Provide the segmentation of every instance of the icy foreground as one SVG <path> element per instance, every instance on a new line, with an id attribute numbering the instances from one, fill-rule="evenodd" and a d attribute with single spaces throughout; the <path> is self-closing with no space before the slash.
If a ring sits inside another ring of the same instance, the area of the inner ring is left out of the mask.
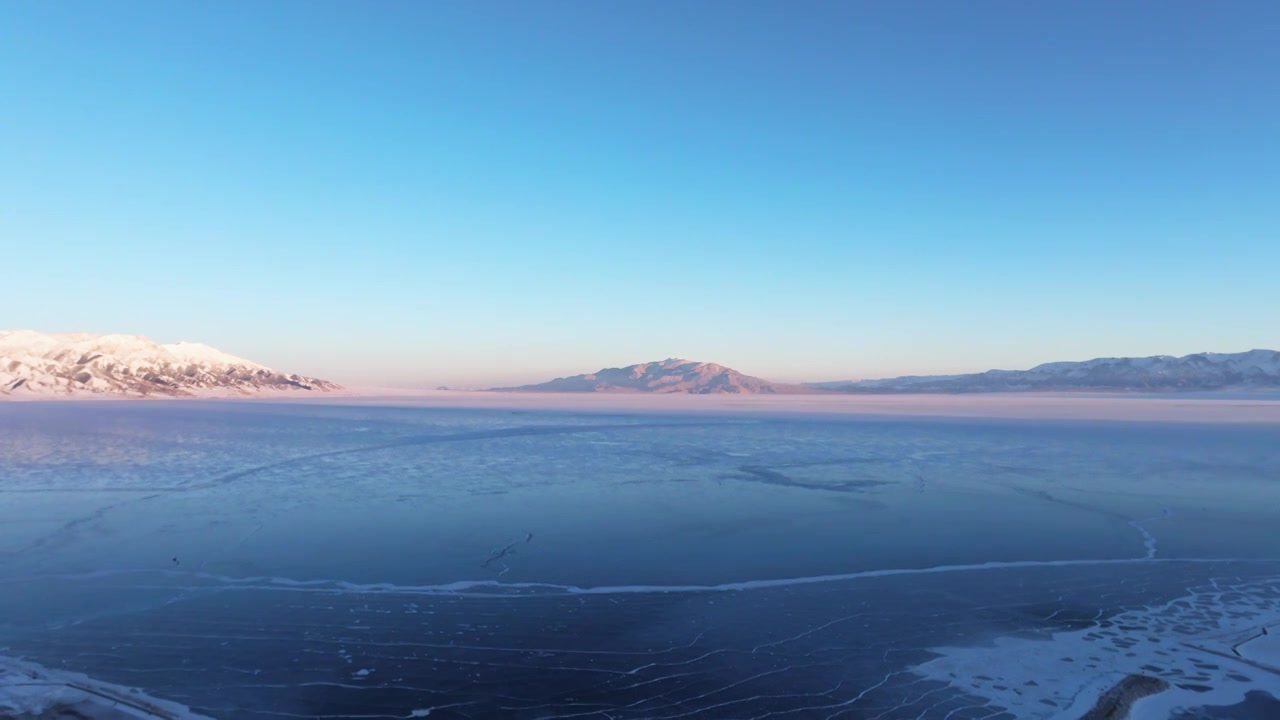
<path id="1" fill-rule="evenodd" d="M 1277 424 L 1118 423 L 575 414 L 290 403 L 65 403 L 0 403 L 0 654 L 169 700 L 215 718 L 370 717 L 460 720 L 612 717 L 616 720 L 1119 720 L 1118 707 L 1133 720 L 1274 720 L 1280 716 L 1280 568 L 1275 529 L 1280 523 Z"/>
<path id="2" fill-rule="evenodd" d="M 336 384 L 316 378 L 287 374 L 197 343 L 160 344 L 140 336 L 75 333 L 51 334 L 21 330 L 0 332 L 0 399 L 64 395 L 145 396 L 249 395 L 272 391 L 301 392 L 325 392 L 340 389 Z"/>
<path id="3" fill-rule="evenodd" d="M 138 690 L 96 681 L 82 674 L 49 669 L 30 662 L 0 657 L 0 718 L 38 719 L 72 718 L 80 720 L 126 720 L 140 718 L 159 720 L 200 720 L 206 717 L 197 714 L 178 704 L 150 697 Z"/>

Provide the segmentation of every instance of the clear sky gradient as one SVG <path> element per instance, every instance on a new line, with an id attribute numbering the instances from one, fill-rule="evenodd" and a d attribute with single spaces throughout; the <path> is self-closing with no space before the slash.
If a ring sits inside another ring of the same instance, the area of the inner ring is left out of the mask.
<path id="1" fill-rule="evenodd" d="M 673 356 L 713 361 L 779 380 L 843 378 L 1023 367 L 1050 360 L 1280 346 L 1280 2 L 746 2 L 710 1 L 246 2 L 0 2 L 0 268 L 0 327 L 137 333 L 165 341 L 195 339 L 268 364 L 351 383 L 480 385 L 530 380 Z"/>

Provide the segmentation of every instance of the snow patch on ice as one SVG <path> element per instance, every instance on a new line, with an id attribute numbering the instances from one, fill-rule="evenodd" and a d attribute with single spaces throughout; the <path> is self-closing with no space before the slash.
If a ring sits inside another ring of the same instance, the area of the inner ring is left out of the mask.
<path id="1" fill-rule="evenodd" d="M 0 656 L 0 717 L 37 717 L 52 711 L 62 711 L 68 716 L 107 720 L 124 720 L 130 718 L 153 720 L 210 720 L 206 716 L 200 715 L 179 704 L 149 696 L 135 689 L 94 680 L 83 674 L 47 668 L 32 662 Z"/>
<path id="2" fill-rule="evenodd" d="M 1173 710 L 1208 705 L 1226 705 L 1241 702 L 1248 691 L 1260 690 L 1280 696 L 1280 642 L 1272 644 L 1263 629 L 1280 624 L 1280 576 L 1261 581 L 1235 584 L 1218 583 L 1190 590 L 1188 595 L 1163 605 L 1126 611 L 1083 630 L 1055 633 L 1050 640 L 1003 636 L 987 646 L 935 648 L 938 657 L 915 668 L 914 673 L 986 699 L 990 706 L 1030 720 L 1077 720 L 1108 689 L 1127 675 L 1147 675 L 1168 681 L 1171 689 L 1137 702 L 1130 717 L 1166 720 Z M 1234 650 L 1257 642 L 1253 654 Z M 1239 645 L 1240 638 L 1254 638 Z"/>
<path id="3" fill-rule="evenodd" d="M 1264 628 L 1259 635 L 1236 646 L 1235 651 L 1241 656 L 1249 660 L 1280 671 L 1280 625 Z"/>

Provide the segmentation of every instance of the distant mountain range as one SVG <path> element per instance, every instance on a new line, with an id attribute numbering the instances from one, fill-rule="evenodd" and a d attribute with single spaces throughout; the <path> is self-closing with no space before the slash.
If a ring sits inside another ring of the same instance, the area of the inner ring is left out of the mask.
<path id="1" fill-rule="evenodd" d="M 493 390 L 523 392 L 688 393 L 692 394 L 891 393 L 957 393 L 1046 391 L 1169 392 L 1280 388 L 1280 352 L 1265 349 L 1233 354 L 1203 353 L 1182 357 L 1102 358 L 1079 362 L 1054 362 L 1021 371 L 993 370 L 975 374 L 901 377 L 888 379 L 791 384 L 777 383 L 750 376 L 717 364 L 675 359 L 604 369 L 594 373 L 556 379 L 544 383 Z"/>
<path id="2" fill-rule="evenodd" d="M 595 373 L 559 378 L 539 384 L 493 389 L 498 391 L 575 393 L 582 392 L 721 394 L 760 394 L 815 393 L 814 389 L 803 386 L 774 383 L 716 364 L 680 359 L 668 359 L 661 361 L 638 364 L 620 368 L 606 368 Z"/>
<path id="3" fill-rule="evenodd" d="M 21 330 L 0 332 L 0 398 L 78 395 L 139 397 L 160 396 L 176 397 L 253 395 L 275 391 L 311 393 L 337 390 L 341 387 L 325 380 L 280 372 L 198 343 L 160 344 L 143 337 L 126 335 L 98 335 L 82 333 L 50 334 Z"/>
<path id="4" fill-rule="evenodd" d="M 1280 352 L 1260 349 L 1239 353 L 1199 353 L 1182 357 L 1158 356 L 1135 358 L 1101 358 L 1079 362 L 1052 362 L 1021 371 L 995 370 L 972 374 L 929 376 L 908 376 L 889 379 L 811 383 L 808 387 L 835 392 L 858 393 L 954 393 L 1040 391 L 1079 391 L 1156 392 L 1280 388 Z"/>
<path id="5" fill-rule="evenodd" d="M 772 382 L 716 364 L 682 359 L 670 359 L 561 378 L 542 383 L 493 390 L 558 393 L 805 394 L 972 393 L 1036 391 L 1168 392 L 1240 389 L 1280 389 L 1280 351 L 1254 350 L 1240 353 L 1199 353 L 1182 357 L 1102 358 L 1079 362 L 1053 362 L 1022 371 L 992 370 L 982 373 L 794 384 Z M 160 344 L 138 335 L 50 334 L 21 330 L 0 332 L 0 398 L 85 395 L 139 397 L 247 396 L 272 393 L 319 394 L 342 389 L 330 381 L 275 370 L 198 343 Z"/>

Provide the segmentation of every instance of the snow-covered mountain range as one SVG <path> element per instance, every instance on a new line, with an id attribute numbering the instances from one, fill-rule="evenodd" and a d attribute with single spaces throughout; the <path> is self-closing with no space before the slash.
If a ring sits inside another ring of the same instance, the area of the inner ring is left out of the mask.
<path id="1" fill-rule="evenodd" d="M 543 383 L 494 390 L 525 392 L 585 392 L 648 393 L 725 394 L 758 394 L 811 393 L 815 391 L 804 386 L 773 383 L 720 365 L 681 359 L 668 359 L 663 361 L 643 363 L 620 368 L 606 368 L 595 373 L 559 378 Z"/>
<path id="2" fill-rule="evenodd" d="M 1090 390 L 1136 392 L 1203 391 L 1230 389 L 1249 389 L 1280 388 L 1280 352 L 1257 349 L 1239 353 L 1198 353 L 1182 357 L 1158 356 L 1135 358 L 1101 358 L 1079 362 L 1052 362 L 1022 371 L 994 370 L 976 374 L 929 376 L 910 376 L 877 380 L 822 382 L 809 384 L 812 388 L 831 391 L 857 393 L 941 393 Z"/>
<path id="3" fill-rule="evenodd" d="M 153 396 L 187 397 L 252 395 L 273 391 L 312 393 L 338 390 L 340 386 L 324 380 L 281 372 L 198 343 L 184 342 L 163 345 L 141 336 L 76 333 L 49 334 L 25 330 L 0 331 L 0 399 L 32 396 L 93 395 L 142 397 Z"/>

